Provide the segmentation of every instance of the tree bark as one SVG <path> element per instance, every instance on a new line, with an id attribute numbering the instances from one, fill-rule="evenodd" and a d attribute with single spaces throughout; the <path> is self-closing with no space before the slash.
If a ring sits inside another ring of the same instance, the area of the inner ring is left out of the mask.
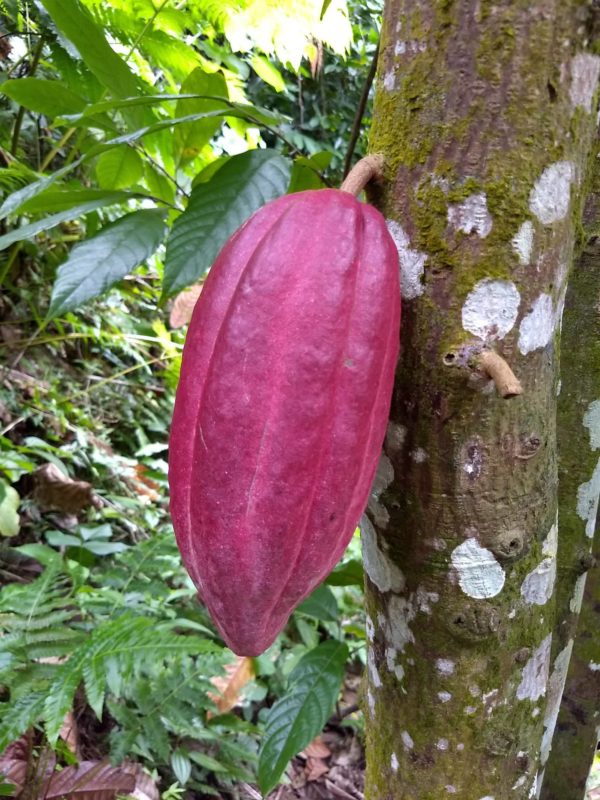
<path id="1" fill-rule="evenodd" d="M 385 8 L 370 150 L 385 156 L 385 182 L 373 198 L 386 215 L 399 251 L 402 273 L 403 310 L 401 356 L 385 448 L 362 530 L 366 578 L 368 652 L 366 797 L 375 800 L 436 800 L 453 794 L 466 800 L 517 799 L 536 796 L 551 655 L 557 539 L 556 404 L 560 323 L 595 121 L 595 93 L 600 61 L 590 50 L 596 39 L 593 5 L 573 0 L 535 0 L 494 3 L 484 0 L 388 0 Z M 521 383 L 524 394 L 507 399 L 499 395 L 480 357 L 491 350 L 503 358 Z"/>
<path id="2" fill-rule="evenodd" d="M 584 213 L 583 248 L 576 261 L 567 292 L 561 348 L 561 390 L 558 405 L 559 496 L 559 532 L 557 600 L 557 619 L 552 649 L 553 667 L 549 683 L 549 694 L 541 759 L 543 764 L 551 747 L 541 796 L 543 800 L 583 800 L 588 776 L 597 744 L 600 706 L 600 591 L 598 567 L 588 572 L 600 556 L 597 530 L 594 538 L 600 475 L 600 240 L 600 170 L 597 163 L 598 147 L 596 143 L 594 178 Z"/>

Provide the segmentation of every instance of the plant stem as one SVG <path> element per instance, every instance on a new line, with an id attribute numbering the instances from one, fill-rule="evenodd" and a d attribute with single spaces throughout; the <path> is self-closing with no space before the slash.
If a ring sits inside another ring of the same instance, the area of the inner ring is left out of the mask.
<path id="1" fill-rule="evenodd" d="M 379 51 L 379 41 L 374 52 L 369 72 L 365 81 L 355 116 L 353 121 L 350 138 L 344 164 L 344 170 L 343 174 L 345 178 L 350 171 L 351 163 L 356 144 L 359 138 L 361 125 L 369 94 L 375 75 L 377 66 Z"/>
<path id="2" fill-rule="evenodd" d="M 371 180 L 377 180 L 382 177 L 383 163 L 384 163 L 382 155 L 370 155 L 361 159 L 352 169 L 341 185 L 340 190 L 358 196 L 361 192 Z"/>
<path id="3" fill-rule="evenodd" d="M 14 157 L 17 151 L 21 129 L 26 108 L 20 105 L 14 125 L 10 152 Z M 39 63 L 42 54 L 44 43 L 44 39 L 40 37 L 34 52 L 30 70 L 29 71 L 29 77 L 32 77 L 35 73 Z"/>

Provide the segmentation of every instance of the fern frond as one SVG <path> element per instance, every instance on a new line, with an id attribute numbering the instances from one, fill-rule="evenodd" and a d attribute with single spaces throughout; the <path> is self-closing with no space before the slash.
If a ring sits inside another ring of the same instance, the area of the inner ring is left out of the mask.
<path id="1" fill-rule="evenodd" d="M 65 714 L 72 707 L 73 697 L 82 679 L 88 699 L 97 713 L 101 711 L 108 671 L 115 672 L 116 666 L 121 680 L 134 673 L 141 671 L 149 664 L 183 654 L 200 654 L 217 650 L 218 646 L 209 641 L 177 634 L 166 624 L 159 624 L 152 618 L 124 615 L 116 619 L 105 622 L 93 632 L 85 644 L 78 648 L 68 661 L 61 666 L 52 685 L 49 690 L 45 705 L 46 730 L 49 741 L 55 743 Z M 113 694 L 120 687 L 112 685 Z"/>
<path id="2" fill-rule="evenodd" d="M 39 720 L 42 715 L 46 691 L 37 692 L 29 692 L 21 696 L 13 702 L 5 703 L 0 703 L 0 752 L 4 751 L 9 744 L 17 739 L 26 731 Z"/>

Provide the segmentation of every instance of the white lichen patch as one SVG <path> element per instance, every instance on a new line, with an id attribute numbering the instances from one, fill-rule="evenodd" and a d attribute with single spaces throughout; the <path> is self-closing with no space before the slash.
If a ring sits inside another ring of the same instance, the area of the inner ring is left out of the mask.
<path id="1" fill-rule="evenodd" d="M 527 779 L 528 775 L 526 774 L 521 776 L 520 776 L 512 787 L 512 790 L 515 790 L 519 788 L 524 785 Z"/>
<path id="2" fill-rule="evenodd" d="M 368 703 L 371 715 L 371 716 L 375 716 L 376 707 L 376 703 L 375 698 L 373 694 L 369 688 L 367 694 Z"/>
<path id="3" fill-rule="evenodd" d="M 448 206 L 447 215 L 448 222 L 451 227 L 466 234 L 476 233 L 481 238 L 485 238 L 491 232 L 493 225 L 493 221 L 487 206 L 487 198 L 484 192 L 479 192 L 469 196 L 463 201 L 457 204 L 451 204 Z"/>
<path id="4" fill-rule="evenodd" d="M 382 688 L 382 682 L 378 672 L 377 667 L 375 663 L 375 658 L 374 653 L 372 649 L 369 650 L 367 661 L 369 673 L 371 680 L 372 685 L 376 688 Z"/>
<path id="5" fill-rule="evenodd" d="M 589 405 L 583 418 L 583 425 L 588 428 L 589 432 L 590 444 L 592 450 L 600 449 L 600 400 L 596 400 Z"/>
<path id="6" fill-rule="evenodd" d="M 580 53 L 575 56 L 571 63 L 571 82 L 569 90 L 569 95 L 573 108 L 581 107 L 588 113 L 592 112 L 593 97 L 597 87 L 600 74 L 600 58 L 595 55 L 587 53 Z"/>
<path id="7" fill-rule="evenodd" d="M 455 786 L 453 785 L 447 785 L 446 784 L 445 789 L 448 794 L 456 794 L 457 791 Z"/>
<path id="8" fill-rule="evenodd" d="M 517 689 L 516 695 L 519 700 L 531 700 L 533 703 L 545 694 L 548 681 L 548 677 L 550 660 L 550 652 L 552 635 L 548 634 L 542 641 L 538 647 L 533 653 L 523 668 L 521 681 Z"/>
<path id="9" fill-rule="evenodd" d="M 459 751 L 464 751 L 464 747 L 465 747 L 464 743 L 458 743 L 456 746 L 456 750 Z"/>
<path id="10" fill-rule="evenodd" d="M 587 574 L 583 574 L 577 578 L 572 596 L 569 603 L 569 608 L 572 613 L 577 614 L 580 612 L 583 600 Z"/>
<path id="11" fill-rule="evenodd" d="M 395 65 L 389 69 L 385 72 L 383 80 L 383 86 L 386 91 L 393 91 L 395 87 Z"/>
<path id="12" fill-rule="evenodd" d="M 409 626 L 410 622 L 415 618 L 416 612 L 412 604 L 405 598 L 400 596 L 394 595 L 390 600 L 388 607 L 388 626 L 387 633 L 388 639 L 402 654 L 407 645 L 415 641 L 415 637 Z"/>
<path id="13" fill-rule="evenodd" d="M 491 796 L 486 796 L 482 798 L 479 799 L 482 800 L 495 800 L 495 798 Z"/>
<path id="14" fill-rule="evenodd" d="M 432 614 L 431 604 L 439 603 L 439 593 L 427 591 L 424 587 L 420 586 L 416 589 L 415 600 L 418 611 L 427 614 Z"/>
<path id="15" fill-rule="evenodd" d="M 452 699 L 452 694 L 446 691 L 440 691 L 439 693 L 438 691 L 438 696 L 439 700 L 443 703 L 447 703 L 448 702 Z"/>
<path id="16" fill-rule="evenodd" d="M 494 597 L 502 590 L 506 577 L 504 571 L 495 558 L 492 552 L 482 547 L 475 538 L 470 538 L 455 548 L 451 555 L 451 562 L 458 575 L 459 584 L 462 590 L 467 596 L 477 599 L 482 599 Z"/>
<path id="17" fill-rule="evenodd" d="M 428 456 L 425 450 L 419 447 L 410 452 L 410 458 L 416 463 L 423 463 L 427 460 Z"/>
<path id="18" fill-rule="evenodd" d="M 395 648 L 389 647 L 385 649 L 385 655 L 387 668 L 389 672 L 393 672 L 395 668 L 395 663 L 397 655 L 397 652 Z"/>
<path id="19" fill-rule="evenodd" d="M 552 740 L 559 711 L 573 646 L 572 638 L 566 646 L 557 656 L 554 662 L 553 669 L 548 682 L 548 696 L 544 721 L 544 734 L 542 740 L 540 754 L 540 762 L 542 766 L 546 763 L 550 752 Z"/>
<path id="20" fill-rule="evenodd" d="M 589 538 L 593 539 L 600 498 L 600 458 L 589 481 L 584 483 L 578 487 L 577 498 L 577 512 L 579 517 L 586 522 L 585 532 Z"/>
<path id="21" fill-rule="evenodd" d="M 372 619 L 367 614 L 366 619 L 366 631 L 367 637 L 370 642 L 374 642 L 375 632 L 375 628 Z"/>
<path id="22" fill-rule="evenodd" d="M 435 664 L 438 672 L 443 675 L 448 676 L 453 674 L 455 669 L 455 662 L 449 659 L 437 658 Z"/>
<path id="23" fill-rule="evenodd" d="M 471 715 L 475 714 L 476 710 L 477 710 L 475 706 L 469 706 L 465 707 L 464 712 L 467 715 Z"/>
<path id="24" fill-rule="evenodd" d="M 380 528 L 386 528 L 389 521 L 389 513 L 384 505 L 379 501 L 382 494 L 391 484 L 394 478 L 394 469 L 390 460 L 387 455 L 382 454 L 379 460 L 376 474 L 374 478 L 368 503 L 368 509 L 376 525 Z"/>
<path id="25" fill-rule="evenodd" d="M 401 738 L 405 751 L 412 750 L 414 746 L 414 742 L 408 731 L 405 730 L 401 732 Z"/>
<path id="26" fill-rule="evenodd" d="M 393 422 L 389 422 L 386 433 L 385 442 L 385 449 L 389 456 L 393 456 L 399 453 L 403 446 L 406 439 L 407 432 L 407 428 L 404 426 Z"/>
<path id="27" fill-rule="evenodd" d="M 531 572 L 525 578 L 521 586 L 521 595 L 527 604 L 534 605 L 545 605 L 551 597 L 553 592 L 556 575 L 556 559 L 553 557 L 546 558 Z"/>
<path id="28" fill-rule="evenodd" d="M 425 289 L 423 282 L 424 265 L 428 255 L 411 247 L 410 239 L 400 224 L 394 220 L 387 219 L 386 224 L 398 251 L 401 274 L 401 292 L 403 299 L 408 300 L 414 299 L 423 293 Z"/>
<path id="29" fill-rule="evenodd" d="M 552 300 L 549 294 L 541 294 L 534 302 L 530 311 L 520 323 L 518 344 L 520 352 L 524 355 L 547 346 L 551 340 L 555 329 L 555 315 Z"/>
<path id="30" fill-rule="evenodd" d="M 399 767 L 399 763 L 395 752 L 393 752 L 391 756 L 390 763 L 390 764 L 392 771 L 397 772 L 397 771 Z"/>
<path id="31" fill-rule="evenodd" d="M 394 591 L 401 591 L 405 584 L 405 578 L 401 571 L 378 546 L 377 535 L 367 516 L 363 515 L 360 522 L 361 538 L 364 567 L 370 580 L 381 592 Z"/>
<path id="32" fill-rule="evenodd" d="M 588 667 L 589 671 L 595 672 L 600 671 L 600 664 L 592 661 L 593 662 L 589 662 Z"/>
<path id="33" fill-rule="evenodd" d="M 448 750 L 449 746 L 449 743 L 447 739 L 443 738 L 442 738 L 437 741 L 436 746 L 438 750 L 444 751 Z"/>
<path id="34" fill-rule="evenodd" d="M 513 327 L 517 317 L 520 301 L 520 295 L 514 283 L 509 281 L 486 278 L 477 283 L 467 297 L 462 308 L 462 325 L 465 330 L 486 341 L 504 338 Z"/>
<path id="35" fill-rule="evenodd" d="M 542 554 L 551 557 L 556 557 L 558 545 L 558 522 L 555 522 L 552 526 L 542 545 Z"/>
<path id="36" fill-rule="evenodd" d="M 561 161 L 548 166 L 537 181 L 531 191 L 529 199 L 529 207 L 532 212 L 545 226 L 561 220 L 567 215 L 570 202 L 570 191 L 571 183 L 575 178 L 575 167 L 573 163 L 568 161 Z"/>
<path id="37" fill-rule="evenodd" d="M 475 685 L 471 685 L 470 687 L 469 685 L 469 693 L 474 697 L 479 697 L 481 694 L 481 690 L 479 686 Z"/>
<path id="38" fill-rule="evenodd" d="M 530 263 L 533 244 L 534 227 L 531 221 L 529 220 L 522 223 L 511 242 L 512 246 L 518 257 L 519 263 L 524 266 Z"/>

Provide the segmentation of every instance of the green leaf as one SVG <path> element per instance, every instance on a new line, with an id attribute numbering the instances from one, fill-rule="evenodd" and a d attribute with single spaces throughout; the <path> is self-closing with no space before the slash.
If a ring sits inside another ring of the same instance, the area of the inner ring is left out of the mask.
<path id="1" fill-rule="evenodd" d="M 174 142 L 174 149 L 175 159 L 178 164 L 182 164 L 195 158 L 222 124 L 222 118 L 210 118 L 180 125 L 175 129 Z M 222 72 L 208 73 L 199 67 L 188 76 L 181 87 L 182 94 L 212 95 L 228 100 L 227 86 Z M 194 113 L 202 113 L 223 108 L 223 100 L 201 99 L 191 100 L 178 100 L 175 112 L 176 117 Z"/>
<path id="2" fill-rule="evenodd" d="M 320 620 L 337 622 L 338 616 L 338 608 L 336 599 L 331 590 L 325 584 L 321 584 L 298 606 L 297 611 Z"/>
<path id="3" fill-rule="evenodd" d="M 15 536 L 19 533 L 20 527 L 20 520 L 18 512 L 18 508 L 20 503 L 20 497 L 16 490 L 11 486 L 3 481 L 0 481 L 0 536 L 11 537 Z"/>
<path id="4" fill-rule="evenodd" d="M 304 655 L 290 676 L 290 685 L 285 695 L 280 698 L 269 711 L 265 725 L 265 731 L 259 755 L 258 779 L 261 790 L 266 795 L 277 783 L 291 758 L 311 742 L 324 726 L 338 697 L 348 651 L 347 646 L 342 642 L 330 639 Z"/>
<path id="5" fill-rule="evenodd" d="M 323 0 L 323 2 L 320 15 L 320 20 L 324 20 L 323 19 L 328 9 L 331 4 L 332 0 Z"/>
<path id="6" fill-rule="evenodd" d="M 102 201 L 107 205 L 118 202 L 124 202 L 139 195 L 126 192 L 107 191 L 98 189 L 76 189 L 68 185 L 63 188 L 50 188 L 21 204 L 18 211 L 22 214 L 32 214 L 63 211 L 94 201 Z"/>
<path id="7" fill-rule="evenodd" d="M 174 223 L 167 245 L 163 290 L 165 295 L 171 295 L 197 280 L 208 270 L 219 251 L 232 233 L 255 211 L 267 202 L 284 194 L 288 185 L 290 168 L 288 160 L 271 150 L 254 150 L 232 157 L 209 181 L 197 185 L 193 190 L 187 208 Z"/>
<path id="8" fill-rule="evenodd" d="M 19 227 L 0 237 L 0 251 L 5 249 L 11 244 L 16 241 L 30 240 L 39 233 L 50 229 L 67 220 L 72 220 L 98 208 L 122 202 L 129 197 L 115 192 L 109 195 L 105 193 L 103 197 L 83 203 L 78 206 L 71 207 L 66 210 L 53 214 L 31 223 Z"/>
<path id="9" fill-rule="evenodd" d="M 125 189 L 135 185 L 142 177 L 144 170 L 144 164 L 138 153 L 131 146 L 123 145 L 102 153 L 97 159 L 95 170 L 99 185 L 104 189 Z"/>
<path id="10" fill-rule="evenodd" d="M 286 87 L 285 81 L 279 70 L 269 61 L 263 56 L 257 54 L 252 57 L 250 61 L 252 67 L 257 74 L 264 82 L 268 84 L 278 92 L 285 91 Z"/>
<path id="11" fill-rule="evenodd" d="M 77 0 L 40 0 L 50 15 L 57 27 L 75 46 L 86 65 L 102 84 L 118 97 L 128 97 L 136 94 L 138 90 L 137 79 L 126 64 L 107 42 L 101 27 L 97 25 L 91 16 Z"/>
<path id="12" fill-rule="evenodd" d="M 97 297 L 138 266 L 156 250 L 162 239 L 165 227 L 164 218 L 166 212 L 156 209 L 143 209 L 129 214 L 106 226 L 95 236 L 74 247 L 67 261 L 60 265 L 54 286 L 47 318 L 51 319 L 77 307 L 91 298 Z"/>
<path id="13" fill-rule="evenodd" d="M 364 580 L 364 576 L 362 564 L 358 559 L 353 559 L 341 564 L 327 577 L 326 582 L 328 585 L 339 586 L 345 586 L 354 585 L 363 586 Z"/>
<path id="14" fill-rule="evenodd" d="M 64 84 L 59 81 L 25 77 L 4 82 L 1 87 L 2 92 L 21 105 L 35 112 L 51 117 L 67 114 L 78 113 L 84 110 L 86 106 L 86 100 L 73 92 Z"/>
<path id="15" fill-rule="evenodd" d="M 50 530 L 45 533 L 45 537 L 47 542 L 54 547 L 78 547 L 82 545 L 81 540 L 75 536 L 56 530 Z"/>
<path id="16" fill-rule="evenodd" d="M 185 786 L 191 775 L 191 763 L 186 753 L 180 749 L 176 749 L 171 755 L 171 767 L 176 778 L 182 786 Z"/>
<path id="17" fill-rule="evenodd" d="M 81 165 L 88 156 L 83 156 L 70 164 L 59 169 L 46 176 L 42 176 L 36 180 L 11 194 L 6 198 L 0 207 L 0 219 L 4 219 L 10 214 L 19 210 L 25 203 L 41 193 L 61 178 Z"/>

